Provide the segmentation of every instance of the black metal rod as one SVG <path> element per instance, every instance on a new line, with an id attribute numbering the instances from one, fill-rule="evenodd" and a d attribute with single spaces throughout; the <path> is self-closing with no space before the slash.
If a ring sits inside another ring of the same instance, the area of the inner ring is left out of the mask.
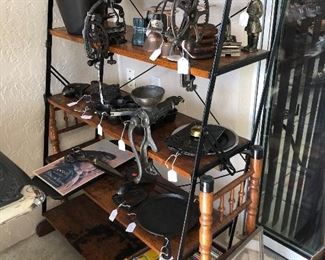
<path id="1" fill-rule="evenodd" d="M 48 4 L 47 25 L 47 31 L 46 52 L 46 79 L 45 86 L 44 101 L 45 105 L 44 118 L 44 123 L 43 144 L 43 162 L 44 166 L 46 163 L 46 159 L 48 155 L 49 145 L 49 112 L 50 114 L 49 105 L 47 98 L 52 95 L 51 94 L 50 88 L 51 84 L 51 72 L 52 50 L 52 36 L 50 33 L 50 29 L 52 29 L 53 23 L 53 0 L 48 0 Z"/>
<path id="2" fill-rule="evenodd" d="M 59 76 L 60 77 L 62 81 L 64 81 L 65 84 L 61 83 L 64 85 L 68 85 L 71 83 L 55 68 L 52 64 L 51 66 L 52 74 L 54 75 L 53 71 L 54 72 L 58 75 L 56 76 Z"/>
<path id="3" fill-rule="evenodd" d="M 132 5 L 135 9 L 142 19 L 144 19 L 143 15 L 141 13 L 137 7 L 133 2 L 132 0 L 129 0 Z"/>
<path id="4" fill-rule="evenodd" d="M 197 96 L 204 106 L 206 106 L 206 104 L 202 98 L 198 93 L 196 89 L 194 91 Z M 210 115 L 211 115 L 218 125 L 220 125 L 219 121 L 217 119 L 211 111 L 212 110 L 209 111 Z"/>
<path id="5" fill-rule="evenodd" d="M 121 86 L 120 85 L 120 89 L 124 87 L 130 83 L 143 75 L 151 70 L 157 66 L 158 65 L 154 65 L 152 66 L 135 77 L 129 81 L 125 83 Z"/>
<path id="6" fill-rule="evenodd" d="M 201 133 L 206 132 L 207 125 L 211 107 L 212 99 L 219 67 L 220 60 L 222 47 L 224 40 L 225 36 L 225 32 L 228 20 L 232 2 L 232 0 L 227 0 L 224 7 L 223 16 L 221 27 L 218 35 L 216 52 L 213 61 L 212 68 L 210 74 L 210 79 L 207 92 L 206 99 L 206 105 L 204 110 L 201 128 Z M 183 253 L 188 227 L 188 223 L 192 208 L 192 201 L 194 197 L 197 180 L 199 174 L 199 170 L 202 154 L 202 150 L 204 142 L 205 135 L 201 134 L 197 148 L 195 159 L 194 168 L 192 175 L 192 179 L 191 183 L 190 194 L 187 202 L 187 206 L 180 241 L 180 246 L 179 244 L 177 259 L 183 259 Z"/>
<path id="7" fill-rule="evenodd" d="M 246 6 L 244 7 L 238 11 L 231 15 L 230 16 L 229 18 L 232 18 L 242 12 L 247 9 L 248 6 Z M 215 26 L 217 27 L 221 25 L 222 24 L 220 23 Z"/>
<path id="8" fill-rule="evenodd" d="M 258 107 L 257 114 L 255 121 L 255 123 L 252 134 L 251 139 L 252 144 L 254 144 L 259 126 L 263 109 L 266 102 L 271 81 L 271 77 L 273 72 L 274 64 L 278 51 L 278 47 L 280 40 L 281 35 L 284 21 L 285 17 L 286 5 L 286 3 L 283 3 L 281 9 L 280 18 L 279 16 L 278 26 L 276 26 L 276 30 L 271 50 L 269 57 L 268 65 L 266 71 L 266 76 L 264 82 L 264 87 L 262 91 L 261 99 Z"/>
<path id="9" fill-rule="evenodd" d="M 55 71 L 51 70 L 51 74 L 65 87 L 69 85 L 67 84 L 66 83 Z"/>

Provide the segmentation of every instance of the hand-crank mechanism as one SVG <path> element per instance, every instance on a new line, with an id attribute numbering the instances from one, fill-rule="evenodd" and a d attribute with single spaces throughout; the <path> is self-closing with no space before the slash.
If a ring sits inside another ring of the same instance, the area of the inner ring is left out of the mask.
<path id="1" fill-rule="evenodd" d="M 131 92 L 131 96 L 133 99 L 140 107 L 139 109 L 119 110 L 120 109 L 111 110 L 110 115 L 115 116 L 130 115 L 131 117 L 129 125 L 128 134 L 132 150 L 135 155 L 139 173 L 137 177 L 134 180 L 135 183 L 152 182 L 157 174 L 152 162 L 148 157 L 148 148 L 157 153 L 158 149 L 153 139 L 151 133 L 151 125 L 155 124 L 160 118 L 164 117 L 180 103 L 184 101 L 182 97 L 178 96 L 179 97 L 173 96 L 168 98 L 162 102 L 159 103 L 163 97 L 165 91 L 161 87 L 149 85 L 137 88 Z M 143 129 L 143 138 L 140 147 L 140 155 L 137 151 L 134 141 L 134 130 L 139 127 Z"/>

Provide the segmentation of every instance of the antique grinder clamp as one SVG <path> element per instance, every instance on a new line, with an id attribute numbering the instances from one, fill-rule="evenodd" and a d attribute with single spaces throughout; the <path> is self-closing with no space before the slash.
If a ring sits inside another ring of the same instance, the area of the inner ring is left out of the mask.
<path id="1" fill-rule="evenodd" d="M 135 156 L 138 168 L 138 174 L 133 181 L 136 183 L 153 182 L 157 174 L 158 174 L 152 162 L 148 157 L 148 151 L 149 147 L 153 152 L 158 152 L 158 148 L 153 139 L 151 132 L 151 125 L 155 124 L 159 119 L 167 115 L 167 113 L 175 108 L 175 106 L 184 101 L 182 97 L 178 96 L 179 97 L 173 96 L 168 98 L 164 101 L 158 104 L 157 104 L 161 99 L 164 93 L 163 89 L 159 87 L 149 86 L 141 87 L 132 92 L 131 95 L 135 102 L 139 104 L 141 108 L 137 110 L 130 120 L 129 124 L 128 133 L 129 138 L 132 150 Z M 143 138 L 140 147 L 140 154 L 138 153 L 134 143 L 133 134 L 136 127 L 141 127 L 143 130 Z M 145 96 L 145 92 L 152 96 L 146 98 Z M 150 102 L 146 101 L 150 100 Z"/>

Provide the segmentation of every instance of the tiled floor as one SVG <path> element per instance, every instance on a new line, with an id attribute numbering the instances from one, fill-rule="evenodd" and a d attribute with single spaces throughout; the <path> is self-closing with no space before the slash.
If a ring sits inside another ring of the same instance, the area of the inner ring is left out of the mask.
<path id="1" fill-rule="evenodd" d="M 35 235 L 25 240 L 20 242 L 12 247 L 0 253 L 0 259 L 3 260 L 56 260 L 78 260 L 83 258 L 77 253 L 73 247 L 69 245 L 61 235 L 57 232 L 53 232 L 41 238 L 40 238 Z M 271 251 L 266 248 L 264 251 L 264 259 L 267 260 L 286 260 L 275 253 Z M 248 252 L 241 260 L 255 260 L 256 256 Z"/>

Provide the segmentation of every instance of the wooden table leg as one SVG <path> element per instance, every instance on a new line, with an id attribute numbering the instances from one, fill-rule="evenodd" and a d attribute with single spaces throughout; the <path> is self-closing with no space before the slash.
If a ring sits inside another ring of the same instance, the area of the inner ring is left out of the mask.
<path id="1" fill-rule="evenodd" d="M 60 146 L 59 142 L 58 131 L 56 123 L 55 113 L 55 109 L 53 105 L 49 105 L 50 109 L 49 126 L 49 137 L 51 144 L 52 148 L 52 152 L 55 154 L 60 152 Z"/>

